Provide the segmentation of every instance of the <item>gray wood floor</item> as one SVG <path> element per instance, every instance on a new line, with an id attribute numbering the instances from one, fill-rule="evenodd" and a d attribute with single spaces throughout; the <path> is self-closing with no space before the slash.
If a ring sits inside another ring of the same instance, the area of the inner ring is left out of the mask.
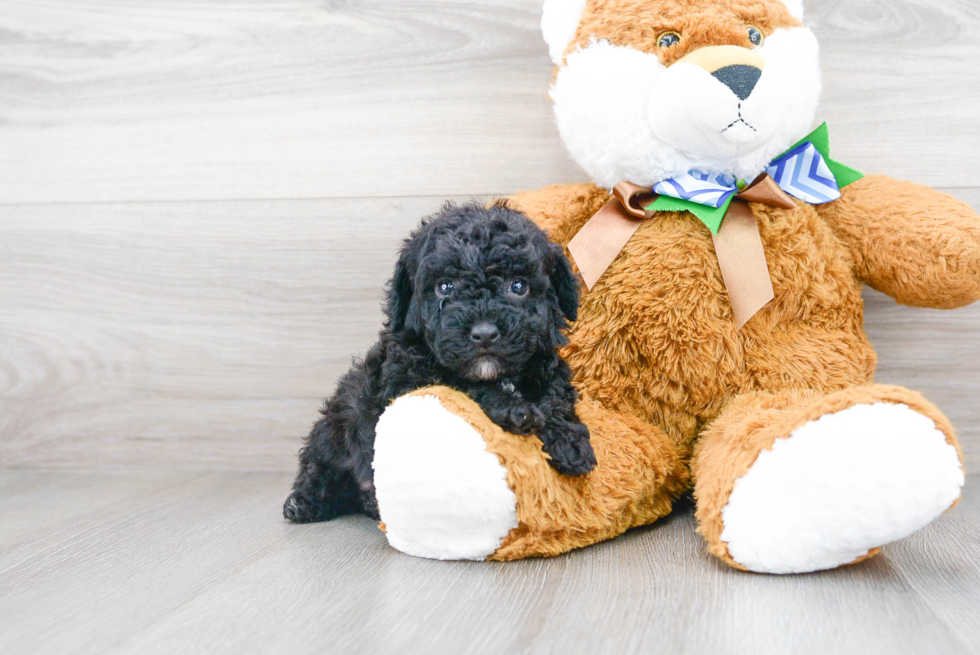
<path id="1" fill-rule="evenodd" d="M 734 572 L 708 556 L 696 534 L 690 509 L 682 509 L 667 520 L 597 546 L 554 559 L 499 563 L 439 562 L 408 557 L 390 549 L 374 523 L 362 517 L 309 526 L 289 526 L 279 518 L 279 502 L 291 479 L 285 472 L 79 472 L 9 471 L 0 473 L 0 510 L 4 516 L 0 561 L 0 652 L 6 653 L 465 653 L 862 653 L 980 653 L 980 548 L 975 531 L 980 522 L 980 480 L 972 479 L 963 503 L 917 535 L 886 548 L 884 555 L 848 568 L 803 576 L 769 576 Z"/>
<path id="2" fill-rule="evenodd" d="M 659 524 L 563 557 L 506 564 L 441 563 L 410 558 L 391 550 L 370 520 L 352 518 L 326 525 L 288 526 L 279 515 L 301 436 L 352 355 L 365 351 L 380 323 L 379 298 L 399 241 L 416 222 L 449 198 L 483 197 L 584 179 L 558 141 L 545 93 L 552 70 L 537 30 L 541 0 L 262 0 L 233 4 L 211 0 L 1 0 L 0 5 L 0 653 L 526 653 L 980 653 L 980 480 L 970 477 L 964 502 L 940 520 L 867 563 L 823 574 L 782 578 L 740 574 L 706 556 L 687 508 Z M 808 0 L 808 20 L 821 40 L 826 84 L 819 118 L 831 124 L 834 156 L 860 169 L 935 185 L 979 208 L 980 4 L 973 0 Z M 905 308 L 869 290 L 865 325 L 880 355 L 879 380 L 917 388 L 946 411 L 961 433 L 969 469 L 980 469 L 980 305 L 948 313 Z"/>

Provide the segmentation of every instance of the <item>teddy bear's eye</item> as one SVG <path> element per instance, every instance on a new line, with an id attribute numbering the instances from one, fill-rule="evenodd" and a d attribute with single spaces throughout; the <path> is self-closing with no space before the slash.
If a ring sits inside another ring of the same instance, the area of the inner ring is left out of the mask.
<path id="1" fill-rule="evenodd" d="M 520 279 L 516 279 L 511 282 L 508 290 L 512 295 L 519 296 L 523 296 L 527 294 L 528 290 L 528 285 L 524 280 Z"/>
<path id="2" fill-rule="evenodd" d="M 435 291 L 437 296 L 441 298 L 446 298 L 451 295 L 455 288 L 454 283 L 448 280 L 444 280 L 437 283 Z"/>
<path id="3" fill-rule="evenodd" d="M 680 34 L 676 32 L 670 31 L 660 35 L 658 39 L 658 46 L 662 48 L 667 48 L 677 44 L 681 38 Z"/>
<path id="4" fill-rule="evenodd" d="M 747 30 L 749 39 L 752 44 L 756 46 L 760 46 L 764 41 L 764 36 L 761 31 L 757 27 L 753 26 L 749 26 Z"/>

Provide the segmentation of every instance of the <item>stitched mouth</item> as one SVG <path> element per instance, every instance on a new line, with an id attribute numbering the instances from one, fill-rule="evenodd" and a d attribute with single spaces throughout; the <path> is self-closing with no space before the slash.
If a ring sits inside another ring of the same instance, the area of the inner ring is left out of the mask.
<path id="1" fill-rule="evenodd" d="M 747 122 L 741 115 L 741 103 L 739 103 L 738 108 L 738 118 L 721 131 L 722 134 L 736 125 L 740 123 L 744 125 L 753 131 L 757 132 L 756 128 Z"/>

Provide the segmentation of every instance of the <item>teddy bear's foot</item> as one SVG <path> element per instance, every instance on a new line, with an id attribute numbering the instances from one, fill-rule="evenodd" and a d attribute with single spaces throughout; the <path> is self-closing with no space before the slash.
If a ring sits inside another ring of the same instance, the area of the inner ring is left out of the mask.
<path id="1" fill-rule="evenodd" d="M 957 501 L 965 478 L 952 429 L 939 411 L 916 393 L 897 387 L 873 385 L 822 395 L 814 392 L 754 393 L 735 399 L 702 437 L 693 464 L 700 530 L 708 540 L 710 550 L 733 566 L 758 572 L 789 573 L 823 570 L 858 561 L 878 552 L 884 544 L 900 539 L 925 526 Z"/>
<path id="2" fill-rule="evenodd" d="M 376 492 L 381 518 L 389 544 L 406 554 L 437 559 L 483 560 L 495 551 L 510 531 L 518 525 L 515 496 L 506 482 L 507 472 L 495 455 L 487 451 L 485 440 L 471 425 L 445 407 L 436 395 L 411 395 L 398 398 L 384 413 L 377 424 L 374 463 Z"/>
<path id="3" fill-rule="evenodd" d="M 577 406 L 578 415 L 589 428 L 598 464 L 587 476 L 564 476 L 552 469 L 537 437 L 510 435 L 488 419 L 476 403 L 462 393 L 443 387 L 430 387 L 399 398 L 384 412 L 377 426 L 374 457 L 375 485 L 382 524 L 391 546 L 406 553 L 427 558 L 512 560 L 524 557 L 554 555 L 616 536 L 633 526 L 647 524 L 668 513 L 673 500 L 689 486 L 689 474 L 677 447 L 657 429 L 636 419 L 607 411 L 596 403 L 583 399 Z"/>

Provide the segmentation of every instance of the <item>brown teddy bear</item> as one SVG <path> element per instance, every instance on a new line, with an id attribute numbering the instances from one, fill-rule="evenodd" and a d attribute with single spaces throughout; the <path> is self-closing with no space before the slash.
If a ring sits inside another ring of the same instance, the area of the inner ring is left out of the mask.
<path id="1" fill-rule="evenodd" d="M 869 557 L 886 544 L 921 528 L 957 501 L 965 478 L 953 429 L 939 410 L 914 391 L 874 383 L 876 356 L 863 330 L 861 284 L 867 284 L 908 305 L 949 309 L 980 300 L 980 219 L 968 206 L 928 188 L 879 176 L 864 177 L 832 159 L 826 126 L 811 133 L 820 87 L 816 37 L 804 26 L 802 0 L 546 0 L 542 28 L 557 67 L 551 91 L 558 126 L 569 152 L 596 183 L 553 187 L 519 194 L 510 200 L 569 249 L 589 288 L 563 354 L 575 371 L 580 416 L 590 429 L 598 465 L 582 478 L 560 476 L 548 465 L 538 440 L 504 433 L 461 393 L 445 388 L 428 388 L 395 400 L 378 423 L 374 466 L 379 508 L 390 544 L 409 554 L 446 559 L 509 559 L 556 554 L 604 540 L 668 514 L 675 499 L 693 486 L 700 530 L 711 552 L 738 569 L 780 573 L 827 569 Z"/>

